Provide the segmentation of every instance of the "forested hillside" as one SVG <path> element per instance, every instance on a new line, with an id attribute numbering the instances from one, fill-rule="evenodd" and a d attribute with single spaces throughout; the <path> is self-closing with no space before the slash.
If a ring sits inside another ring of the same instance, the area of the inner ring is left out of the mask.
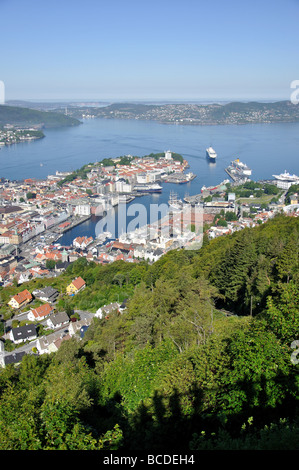
<path id="1" fill-rule="evenodd" d="M 12 106 L 0 105 L 0 128 L 8 124 L 15 126 L 23 126 L 40 125 L 43 127 L 48 128 L 70 126 L 79 125 L 80 121 L 75 118 L 60 113 L 44 111 L 35 110 L 27 108 Z"/>
<path id="2" fill-rule="evenodd" d="M 178 250 L 169 252 L 154 264 L 116 262 L 106 267 L 81 259 L 70 266 L 66 272 L 52 282 L 62 288 L 77 274 L 86 280 L 87 288 L 62 307 L 96 310 L 100 305 L 128 298 L 127 309 L 122 313 L 114 313 L 103 319 L 95 318 L 82 340 L 73 338 L 62 343 L 58 352 L 41 356 L 25 356 L 19 368 L 8 366 L 0 372 L 0 449 L 46 450 L 65 449 L 119 449 L 158 452 L 169 450 L 182 451 L 209 449 L 289 449 L 299 449 L 298 395 L 299 389 L 298 364 L 291 358 L 293 341 L 299 340 L 299 218 L 280 215 L 262 225 L 208 241 L 197 251 Z M 1 291 L 2 302 L 9 297 L 11 290 Z"/>

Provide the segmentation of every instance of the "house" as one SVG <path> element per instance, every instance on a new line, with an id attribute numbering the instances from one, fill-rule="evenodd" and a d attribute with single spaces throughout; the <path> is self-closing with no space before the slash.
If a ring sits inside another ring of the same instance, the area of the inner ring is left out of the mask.
<path id="1" fill-rule="evenodd" d="M 51 343 L 50 342 L 48 349 L 50 354 L 52 352 L 57 352 L 59 349 L 63 341 L 71 339 L 71 337 L 70 335 L 66 333 L 67 334 L 62 334 L 61 336 Z"/>
<path id="2" fill-rule="evenodd" d="M 39 321 L 44 319 L 54 312 L 53 311 L 53 309 L 49 303 L 46 303 L 34 309 L 31 309 L 28 314 L 27 317 L 30 321 Z"/>
<path id="3" fill-rule="evenodd" d="M 26 272 L 22 272 L 18 274 L 17 273 L 16 279 L 17 277 L 18 284 L 23 284 L 21 283 L 27 282 L 33 277 L 31 272 L 29 271 L 24 271 Z"/>
<path id="4" fill-rule="evenodd" d="M 70 263 L 75 261 L 81 257 L 81 255 L 75 251 L 74 251 L 70 253 L 69 254 L 69 261 Z"/>
<path id="5" fill-rule="evenodd" d="M 53 329 L 59 328 L 63 326 L 68 324 L 70 320 L 69 319 L 68 315 L 64 312 L 60 312 L 56 314 L 53 314 L 48 318 L 47 323 L 48 326 Z"/>
<path id="6" fill-rule="evenodd" d="M 128 299 L 125 299 L 122 303 L 119 308 L 120 313 L 122 313 L 127 307 L 127 305 Z"/>
<path id="7" fill-rule="evenodd" d="M 144 252 L 143 257 L 146 260 L 153 262 L 157 261 L 164 253 L 160 248 L 153 249 L 149 247 L 147 247 Z"/>
<path id="8" fill-rule="evenodd" d="M 145 246 L 143 245 L 139 245 L 135 247 L 134 252 L 134 257 L 139 258 L 143 258 L 144 256 L 145 250 Z"/>
<path id="9" fill-rule="evenodd" d="M 81 291 L 86 287 L 86 283 L 85 282 L 81 277 L 77 277 L 76 279 L 71 282 L 72 283 L 68 285 L 66 289 L 68 295 L 72 295 L 76 294 Z"/>
<path id="10" fill-rule="evenodd" d="M 5 354 L 1 354 L 0 357 L 0 364 L 3 368 L 4 367 L 10 364 L 15 364 L 15 365 L 19 364 L 22 360 L 23 356 L 27 353 L 24 351 L 19 351 L 21 352 L 15 351 L 17 352 L 13 352 Z"/>
<path id="11" fill-rule="evenodd" d="M 58 290 L 57 290 L 50 286 L 46 286 L 46 287 L 39 289 L 33 291 L 33 295 L 43 301 L 53 303 L 55 302 L 59 294 Z"/>
<path id="12" fill-rule="evenodd" d="M 101 320 L 103 317 L 107 317 L 110 314 L 115 311 L 118 311 L 119 309 L 120 304 L 115 302 L 108 305 L 105 305 L 97 310 L 95 316 L 100 318 Z"/>
<path id="13" fill-rule="evenodd" d="M 70 337 L 67 331 L 62 331 L 64 332 L 58 331 L 56 331 L 48 335 L 38 338 L 36 343 L 36 347 L 40 355 L 41 354 L 48 354 L 53 351 L 57 350 L 57 340 L 64 338 L 68 339 Z"/>
<path id="14" fill-rule="evenodd" d="M 11 329 L 9 336 L 11 340 L 12 341 L 17 344 L 28 340 L 29 341 L 37 338 L 37 333 L 35 325 L 30 324 L 32 325 L 25 325 L 20 327 L 14 328 Z"/>
<path id="15" fill-rule="evenodd" d="M 9 306 L 15 309 L 17 309 L 21 308 L 27 304 L 32 300 L 32 296 L 30 292 L 26 289 L 25 290 L 19 293 L 12 297 L 10 301 L 8 303 Z"/>
<path id="16" fill-rule="evenodd" d="M 81 320 L 78 320 L 80 321 L 70 323 L 69 328 L 69 332 L 71 336 L 75 335 L 78 331 L 80 332 L 80 336 L 81 338 L 81 333 L 82 327 L 84 331 L 90 325 L 91 321 L 91 319 L 85 319 Z"/>

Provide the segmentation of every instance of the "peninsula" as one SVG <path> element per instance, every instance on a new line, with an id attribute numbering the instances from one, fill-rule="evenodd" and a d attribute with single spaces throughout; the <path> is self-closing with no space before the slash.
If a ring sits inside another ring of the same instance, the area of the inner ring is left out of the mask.
<path id="1" fill-rule="evenodd" d="M 63 115 L 65 114 L 49 111 L 42 111 L 28 108 L 4 105 L 0 105 L 0 129 L 8 125 L 13 127 L 28 128 L 33 126 L 39 129 L 44 128 L 49 128 L 71 126 L 79 125 L 80 121 L 74 117 Z"/>

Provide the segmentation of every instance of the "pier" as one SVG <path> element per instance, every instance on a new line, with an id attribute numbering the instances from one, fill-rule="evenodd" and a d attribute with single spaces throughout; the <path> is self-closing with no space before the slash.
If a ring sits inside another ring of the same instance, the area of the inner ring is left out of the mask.
<path id="1" fill-rule="evenodd" d="M 191 181 L 196 178 L 197 175 L 196 175 L 192 173 L 185 174 L 183 173 L 174 173 L 176 174 L 172 174 L 166 177 L 164 181 L 166 183 L 173 183 L 180 184 L 187 183 Z"/>
<path id="2" fill-rule="evenodd" d="M 249 180 L 249 178 L 245 177 L 247 176 L 241 177 L 232 173 L 229 169 L 230 168 L 225 168 L 226 173 L 227 173 L 234 182 L 234 183 L 239 184 L 241 184 Z"/>
<path id="3" fill-rule="evenodd" d="M 231 172 L 230 171 L 228 168 L 225 168 L 225 171 L 234 182 L 237 182 L 238 181 L 238 177 L 237 177 Z"/>
<path id="4" fill-rule="evenodd" d="M 196 194 L 198 195 L 190 196 L 185 196 L 183 200 L 187 203 L 190 204 L 198 204 L 202 202 L 202 194 Z"/>

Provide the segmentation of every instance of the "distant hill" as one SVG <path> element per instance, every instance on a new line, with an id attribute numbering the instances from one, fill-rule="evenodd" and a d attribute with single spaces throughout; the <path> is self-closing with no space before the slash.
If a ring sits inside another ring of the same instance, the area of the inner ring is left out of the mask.
<path id="1" fill-rule="evenodd" d="M 217 103 L 204 104 L 184 103 L 155 104 L 133 103 L 113 103 L 103 107 L 100 102 L 92 105 L 84 104 L 77 105 L 73 103 L 33 103 L 18 101 L 9 102 L 10 106 L 4 105 L 0 106 L 0 127 L 6 124 L 42 124 L 44 128 L 79 125 L 81 119 L 87 116 L 91 116 L 97 118 L 146 120 L 187 125 L 245 124 L 262 123 L 299 122 L 299 105 L 293 104 L 289 101 L 269 102 L 232 102 L 223 104 Z M 64 114 L 67 106 L 67 115 Z"/>
<path id="2" fill-rule="evenodd" d="M 293 122 L 299 122 L 299 106 L 288 101 L 266 102 L 268 103 L 256 102 L 234 102 L 223 104 L 216 103 L 208 104 L 198 104 L 184 103 L 170 104 L 152 105 L 128 103 L 117 103 L 106 106 L 98 107 L 88 107 L 84 106 L 68 108 L 69 114 L 76 118 L 80 118 L 84 115 L 91 115 L 95 117 L 113 119 L 132 119 L 157 121 L 167 123 L 198 125 L 231 124 Z"/>
<path id="3" fill-rule="evenodd" d="M 0 105 L 0 128 L 7 124 L 10 124 L 16 126 L 36 126 L 38 125 L 44 128 L 50 128 L 70 126 L 75 126 L 80 124 L 79 120 L 73 117 L 67 116 L 61 113 L 52 112 L 35 110 L 27 108 L 14 106 Z"/>

